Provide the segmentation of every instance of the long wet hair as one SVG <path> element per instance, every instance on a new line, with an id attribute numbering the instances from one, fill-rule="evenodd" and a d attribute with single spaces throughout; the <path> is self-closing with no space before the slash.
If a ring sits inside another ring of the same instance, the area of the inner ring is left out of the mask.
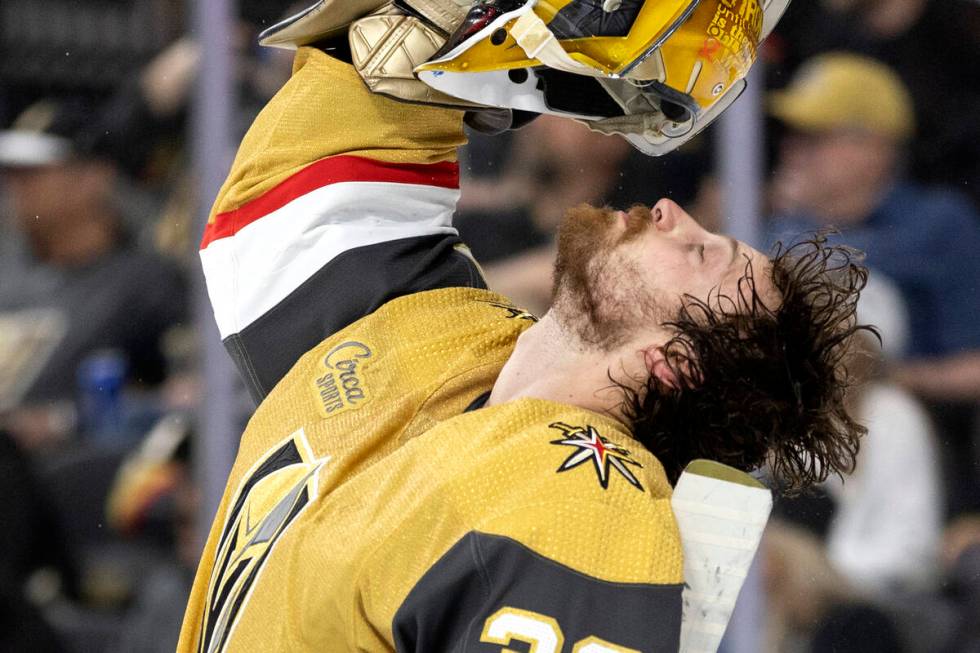
<path id="1" fill-rule="evenodd" d="M 873 327 L 856 324 L 856 304 L 869 274 L 856 251 L 827 244 L 825 236 L 817 236 L 791 247 L 778 246 L 772 259 L 771 279 L 781 298 L 777 308 L 768 308 L 759 295 L 750 261 L 738 286 L 738 297 L 715 295 L 706 301 L 687 296 L 675 318 L 666 324 L 676 333 L 663 349 L 676 382 L 668 386 L 652 375 L 643 387 L 617 382 L 624 392 L 624 409 L 633 426 L 634 437 L 660 459 L 672 484 L 690 460 L 706 457 L 750 472 L 766 463 L 787 492 L 794 492 L 835 475 L 853 472 L 860 439 L 867 430 L 848 415 L 844 399 L 851 381 L 844 361 L 853 336 L 864 329 L 877 335 Z"/>

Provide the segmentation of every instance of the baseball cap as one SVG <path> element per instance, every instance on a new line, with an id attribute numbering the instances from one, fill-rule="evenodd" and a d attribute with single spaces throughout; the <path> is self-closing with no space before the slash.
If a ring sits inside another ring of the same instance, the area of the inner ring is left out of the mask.
<path id="1" fill-rule="evenodd" d="M 769 113 L 791 126 L 806 131 L 853 129 L 899 140 L 912 136 L 915 121 L 912 101 L 907 89 L 898 76 L 886 65 L 873 59 L 849 53 L 838 52 L 817 56 L 802 65 L 785 90 L 770 92 L 768 99 Z"/>
<path id="2" fill-rule="evenodd" d="M 43 166 L 62 162 L 76 156 L 97 156 L 96 116 L 87 104 L 79 101 L 47 99 L 39 101 L 31 105 L 18 116 L 9 128 L 0 132 L 0 167 L 14 168 Z"/>

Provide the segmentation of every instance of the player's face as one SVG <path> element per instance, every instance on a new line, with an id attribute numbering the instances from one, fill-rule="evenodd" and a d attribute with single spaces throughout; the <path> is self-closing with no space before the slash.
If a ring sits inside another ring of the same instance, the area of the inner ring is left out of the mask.
<path id="1" fill-rule="evenodd" d="M 611 253 L 614 259 L 621 258 L 624 263 L 636 262 L 646 285 L 679 304 L 683 295 L 689 295 L 705 301 L 717 291 L 730 297 L 737 297 L 739 280 L 745 275 L 747 263 L 751 262 L 762 298 L 769 297 L 774 293 L 766 273 L 769 263 L 767 257 L 753 248 L 730 237 L 711 233 L 702 227 L 678 205 L 669 199 L 661 199 L 651 210 L 636 206 L 629 212 L 615 212 L 613 223 L 610 227 L 610 236 L 617 244 Z"/>
<path id="2" fill-rule="evenodd" d="M 555 308 L 571 323 L 583 318 L 590 323 L 596 337 L 586 339 L 609 348 L 636 334 L 637 329 L 659 325 L 673 317 L 687 295 L 706 301 L 717 293 L 735 298 L 739 294 L 738 285 L 751 261 L 758 292 L 764 301 L 777 296 L 767 274 L 769 261 L 763 254 L 743 243 L 705 230 L 676 203 L 663 198 L 652 208 L 637 206 L 626 212 L 588 207 L 571 210 L 563 223 L 559 236 L 558 289 Z M 573 310 L 584 314 L 582 318 L 569 315 Z"/>

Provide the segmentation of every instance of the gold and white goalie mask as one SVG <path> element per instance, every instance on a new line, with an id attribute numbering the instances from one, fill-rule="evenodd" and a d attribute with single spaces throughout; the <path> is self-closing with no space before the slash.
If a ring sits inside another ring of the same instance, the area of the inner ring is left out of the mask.
<path id="1" fill-rule="evenodd" d="M 656 156 L 668 153 L 697 135 L 740 96 L 760 45 L 781 17 L 790 0 L 477 0 L 394 0 L 324 0 L 268 29 L 261 38 L 264 45 L 292 48 L 348 34 L 354 66 L 372 91 L 404 100 L 476 109 L 485 108 L 562 116 L 580 120 L 598 132 L 620 134 L 644 153 Z"/>

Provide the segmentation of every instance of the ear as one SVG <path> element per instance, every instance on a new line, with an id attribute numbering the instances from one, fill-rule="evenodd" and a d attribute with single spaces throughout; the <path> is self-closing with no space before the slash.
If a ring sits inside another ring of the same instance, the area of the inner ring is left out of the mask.
<path id="1" fill-rule="evenodd" d="M 668 362 L 662 346 L 653 346 L 642 351 L 648 372 L 655 377 L 665 386 L 676 390 L 680 385 L 677 377 Z"/>

